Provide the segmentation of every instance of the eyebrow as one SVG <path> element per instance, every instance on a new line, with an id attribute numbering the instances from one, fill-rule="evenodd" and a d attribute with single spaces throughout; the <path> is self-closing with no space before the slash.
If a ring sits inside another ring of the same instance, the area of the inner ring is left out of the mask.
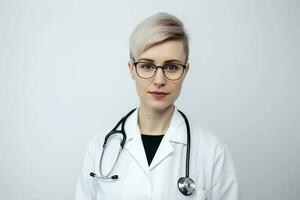
<path id="1" fill-rule="evenodd" d="M 175 59 L 169 59 L 165 61 L 163 62 L 165 63 L 176 62 L 183 63 L 179 60 Z M 141 58 L 137 60 L 140 61 L 144 61 L 155 62 L 155 60 L 147 58 Z"/>

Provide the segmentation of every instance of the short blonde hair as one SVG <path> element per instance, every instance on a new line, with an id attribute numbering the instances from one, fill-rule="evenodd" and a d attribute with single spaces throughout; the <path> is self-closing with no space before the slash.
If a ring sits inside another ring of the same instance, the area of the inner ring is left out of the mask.
<path id="1" fill-rule="evenodd" d="M 186 58 L 185 62 L 187 62 L 189 55 L 189 46 L 188 35 L 184 28 L 182 21 L 176 17 L 170 14 L 161 12 L 147 18 L 137 25 L 130 37 L 130 42 L 129 46 L 130 50 L 130 57 L 133 61 L 144 52 L 153 46 L 159 43 L 169 40 L 177 40 L 182 41 L 185 53 Z"/>

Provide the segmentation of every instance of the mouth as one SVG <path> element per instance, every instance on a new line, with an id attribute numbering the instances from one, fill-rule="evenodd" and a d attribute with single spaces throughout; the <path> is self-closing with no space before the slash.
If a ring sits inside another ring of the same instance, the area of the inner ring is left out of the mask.
<path id="1" fill-rule="evenodd" d="M 152 91 L 154 92 L 150 92 L 148 93 L 159 95 L 166 95 L 170 93 L 159 91 Z"/>
<path id="2" fill-rule="evenodd" d="M 161 100 L 170 93 L 159 91 L 154 91 L 152 92 L 148 92 L 157 100 Z"/>

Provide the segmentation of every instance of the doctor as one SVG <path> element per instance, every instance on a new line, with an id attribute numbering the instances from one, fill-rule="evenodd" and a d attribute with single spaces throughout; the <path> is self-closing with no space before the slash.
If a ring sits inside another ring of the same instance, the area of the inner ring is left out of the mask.
<path id="1" fill-rule="evenodd" d="M 178 200 L 188 199 L 193 200 L 240 200 L 237 179 L 233 162 L 228 147 L 218 140 L 215 135 L 195 124 L 190 123 L 190 142 L 188 141 L 187 124 L 183 117 L 174 104 L 180 94 L 183 82 L 190 68 L 188 61 L 189 51 L 188 37 L 181 21 L 174 16 L 166 13 L 159 13 L 142 21 L 135 29 L 130 38 L 130 60 L 128 64 L 130 74 L 135 83 L 140 102 L 138 108 L 129 115 L 125 123 L 124 128 L 127 137 L 123 148 L 117 158 L 119 146 L 113 142 L 124 139 L 120 133 L 108 139 L 106 151 L 103 155 L 103 144 L 107 133 L 103 133 L 91 139 L 87 146 L 82 172 L 78 180 L 76 191 L 76 200 Z M 192 188 L 190 193 L 185 190 L 181 191 L 178 181 L 181 177 L 186 177 L 188 144 L 190 145 L 189 156 L 188 177 L 194 182 L 186 185 Z M 103 175 L 111 171 L 109 176 Z"/>

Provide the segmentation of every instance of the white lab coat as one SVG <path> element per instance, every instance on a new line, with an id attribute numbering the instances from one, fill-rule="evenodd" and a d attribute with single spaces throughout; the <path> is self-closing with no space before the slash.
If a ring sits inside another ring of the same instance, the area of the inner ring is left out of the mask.
<path id="1" fill-rule="evenodd" d="M 78 179 L 76 191 L 76 200 L 163 200 L 182 200 L 186 199 L 195 200 L 239 200 L 239 190 L 234 165 L 227 146 L 222 143 L 211 133 L 203 129 L 196 125 L 190 124 L 191 130 L 190 174 L 190 178 L 194 180 L 196 187 L 195 192 L 189 196 L 184 196 L 178 189 L 177 182 L 180 177 L 185 176 L 186 154 L 187 141 L 186 132 L 186 128 L 184 120 L 180 114 L 175 108 L 169 127 L 164 136 L 150 166 L 148 164 L 137 122 L 137 109 L 127 120 L 125 126 L 125 130 L 127 134 L 127 141 L 115 168 L 112 174 L 117 174 L 120 179 L 113 181 L 106 181 L 97 179 L 90 176 L 90 172 L 94 172 L 99 176 L 99 159 L 101 154 L 104 137 L 108 133 L 104 133 L 91 139 L 87 146 L 82 173 Z"/>

